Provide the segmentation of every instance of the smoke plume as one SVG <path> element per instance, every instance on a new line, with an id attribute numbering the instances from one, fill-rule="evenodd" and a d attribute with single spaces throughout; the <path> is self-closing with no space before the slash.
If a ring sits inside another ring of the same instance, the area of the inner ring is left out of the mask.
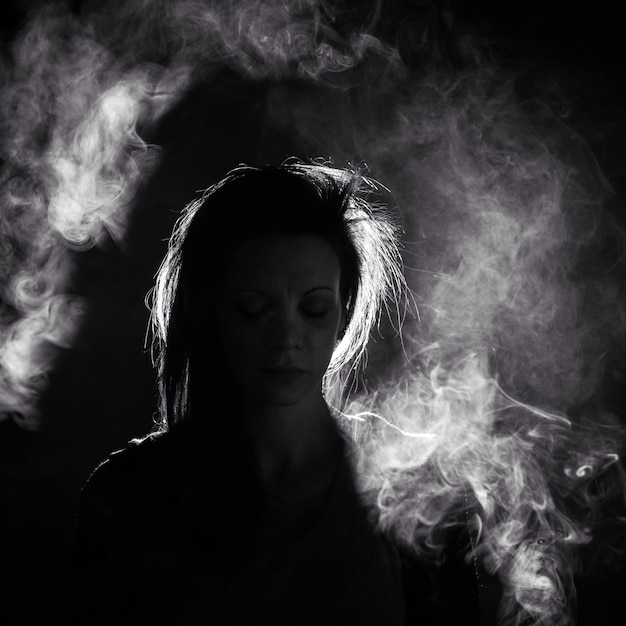
<path id="1" fill-rule="evenodd" d="M 80 294 L 72 288 L 72 273 L 81 251 L 109 240 L 122 246 L 135 195 L 153 171 L 163 149 L 146 141 L 148 133 L 194 85 L 212 85 L 225 68 L 246 83 L 264 84 L 264 136 L 289 135 L 302 157 L 330 156 L 338 165 L 366 162 L 372 175 L 389 187 L 404 219 L 406 273 L 413 297 L 399 338 L 382 322 L 385 338 L 375 338 L 362 392 L 351 399 L 349 410 L 363 490 L 375 494 L 382 524 L 421 555 L 436 553 L 447 528 L 468 527 L 467 556 L 503 583 L 501 623 L 569 624 L 577 548 L 592 541 L 595 521 L 607 493 L 620 492 L 622 427 L 602 400 L 606 378 L 617 375 L 625 338 L 623 231 L 607 207 L 615 195 L 587 145 L 552 104 L 519 95 L 516 75 L 492 62 L 487 45 L 456 26 L 450 15 L 433 6 L 375 2 L 359 4 L 310 0 L 287 1 L 135 0 L 127 2 L 48 3 L 33 11 L 3 60 L 0 202 L 1 235 L 0 406 L 3 415 L 37 428 L 40 396 L 60 348 L 70 348 L 83 314 Z"/>

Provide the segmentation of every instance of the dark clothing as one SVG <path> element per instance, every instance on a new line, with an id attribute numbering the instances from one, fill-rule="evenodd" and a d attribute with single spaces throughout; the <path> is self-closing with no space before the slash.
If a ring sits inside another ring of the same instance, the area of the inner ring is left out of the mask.
<path id="1" fill-rule="evenodd" d="M 265 494 L 254 479 L 254 471 L 241 460 L 250 457 L 232 437 L 209 449 L 205 439 L 188 427 L 132 443 L 112 456 L 95 471 L 82 493 L 75 544 L 74 569 L 75 625 L 99 624 L 229 624 L 401 626 L 406 621 L 399 556 L 392 544 L 370 524 L 368 510 L 356 493 L 352 473 L 346 457 L 341 464 L 323 512 L 308 531 L 272 549 L 255 548 L 255 535 L 265 504 Z"/>

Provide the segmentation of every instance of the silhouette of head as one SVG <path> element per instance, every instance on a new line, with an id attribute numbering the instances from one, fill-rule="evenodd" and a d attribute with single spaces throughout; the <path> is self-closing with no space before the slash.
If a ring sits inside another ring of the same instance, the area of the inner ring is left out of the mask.
<path id="1" fill-rule="evenodd" d="M 383 300 L 402 285 L 401 261 L 398 248 L 398 228 L 387 208 L 371 201 L 381 186 L 356 172 L 321 164 L 287 163 L 278 166 L 238 167 L 185 208 L 174 229 L 167 254 L 158 273 L 154 296 L 153 321 L 157 349 L 163 425 L 170 426 L 203 405 L 215 405 L 224 391 L 252 393 L 261 401 L 284 403 L 299 401 L 323 382 L 327 391 L 331 386 L 341 387 L 342 374 L 355 368 L 364 353 L 371 328 L 376 323 Z"/>

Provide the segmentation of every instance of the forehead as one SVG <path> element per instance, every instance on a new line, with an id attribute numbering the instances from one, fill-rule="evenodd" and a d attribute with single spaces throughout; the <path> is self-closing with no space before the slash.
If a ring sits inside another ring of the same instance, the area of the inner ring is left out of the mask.
<path id="1" fill-rule="evenodd" d="M 221 275 L 222 286 L 230 290 L 243 289 L 247 288 L 268 290 L 286 287 L 290 289 L 306 288 L 314 286 L 325 286 L 337 288 L 340 278 L 340 263 L 338 257 L 330 243 L 323 239 L 312 236 L 295 236 L 293 237 L 272 237 L 247 240 L 233 247 L 226 256 Z"/>

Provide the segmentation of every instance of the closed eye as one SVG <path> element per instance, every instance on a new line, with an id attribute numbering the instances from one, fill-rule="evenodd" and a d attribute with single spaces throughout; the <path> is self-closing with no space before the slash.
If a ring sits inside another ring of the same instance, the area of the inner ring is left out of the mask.
<path id="1" fill-rule="evenodd" d="M 302 300 L 300 304 L 300 310 L 307 316 L 313 318 L 322 318 L 331 313 L 335 305 L 334 298 L 328 295 L 325 291 L 321 293 L 319 291 Z"/>
<path id="2" fill-rule="evenodd" d="M 235 302 L 235 309 L 243 318 L 252 319 L 259 317 L 267 310 L 268 306 L 267 299 L 256 296 L 240 298 Z"/>

